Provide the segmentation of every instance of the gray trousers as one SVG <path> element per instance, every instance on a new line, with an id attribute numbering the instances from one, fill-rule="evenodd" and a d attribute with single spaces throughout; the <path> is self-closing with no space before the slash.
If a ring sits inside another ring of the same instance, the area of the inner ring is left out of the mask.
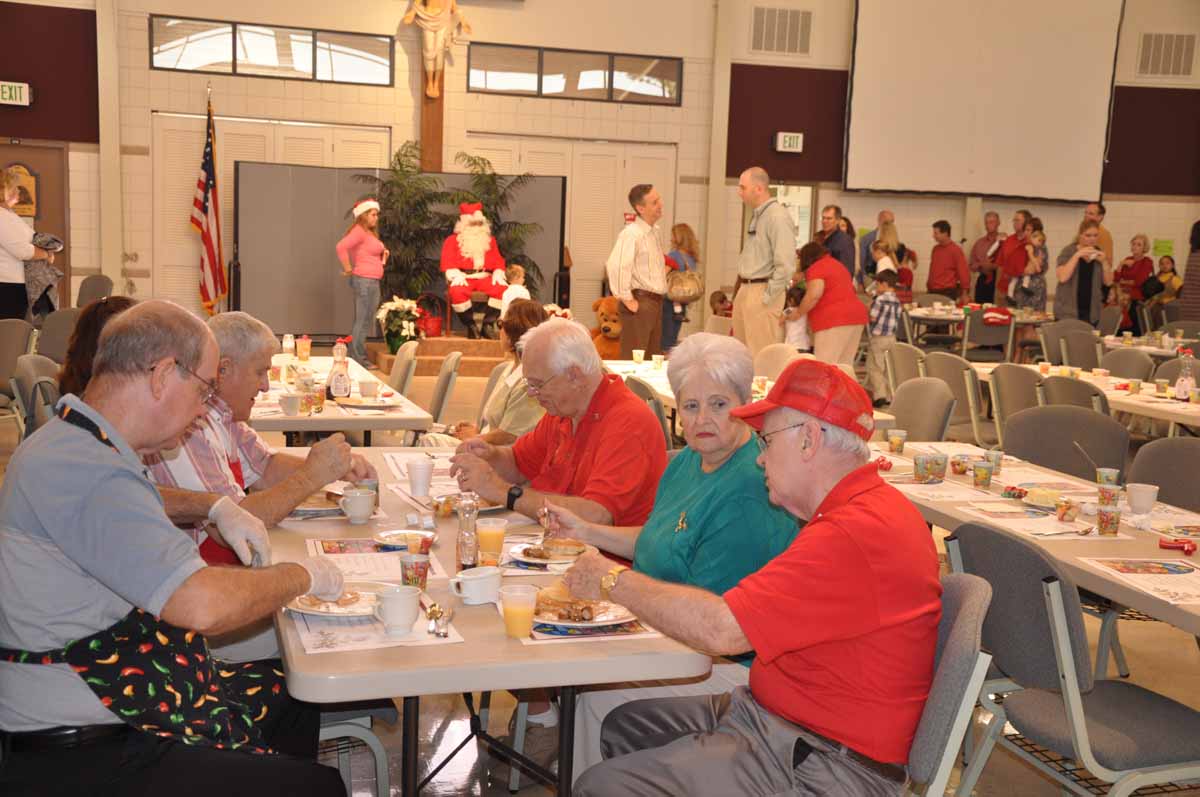
<path id="1" fill-rule="evenodd" d="M 352 339 L 349 349 L 349 356 L 365 367 L 369 366 L 365 346 L 367 339 L 374 330 L 376 313 L 380 303 L 380 280 L 352 275 L 350 279 L 350 285 L 354 295 L 355 315 L 351 333 Z"/>
<path id="2" fill-rule="evenodd" d="M 669 797 L 698 795 L 760 797 L 775 795 L 850 797 L 882 797 L 902 794 L 904 785 L 887 779 L 846 755 L 845 750 L 761 708 L 745 686 L 723 695 L 654 699 L 631 702 L 611 712 L 604 722 L 601 743 L 606 761 L 589 769 L 576 782 L 573 793 L 582 797 L 606 797 L 616 795 Z M 798 740 L 812 750 L 794 767 L 792 763 Z"/>

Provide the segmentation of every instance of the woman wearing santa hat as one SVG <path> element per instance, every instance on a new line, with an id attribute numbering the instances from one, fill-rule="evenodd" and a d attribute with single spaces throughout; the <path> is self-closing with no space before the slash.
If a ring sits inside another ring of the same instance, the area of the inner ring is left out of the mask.
<path id="1" fill-rule="evenodd" d="M 379 203 L 370 197 L 356 203 L 352 210 L 355 220 L 336 247 L 337 256 L 341 264 L 343 275 L 349 278 L 355 301 L 355 315 L 351 335 L 350 356 L 365 367 L 369 367 L 364 343 L 372 331 L 374 319 L 380 302 L 380 286 L 384 266 L 390 254 L 378 236 Z"/>

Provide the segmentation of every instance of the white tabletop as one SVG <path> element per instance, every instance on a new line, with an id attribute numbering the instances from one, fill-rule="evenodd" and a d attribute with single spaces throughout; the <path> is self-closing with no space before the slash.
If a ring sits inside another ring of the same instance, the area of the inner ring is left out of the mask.
<path id="1" fill-rule="evenodd" d="M 396 394 L 387 398 L 399 402 L 397 408 L 385 410 L 358 410 L 346 408 L 327 400 L 321 413 L 292 416 L 283 415 L 278 404 L 279 397 L 289 386 L 279 382 L 271 382 L 271 391 L 267 394 L 260 394 L 251 413 L 248 424 L 258 431 L 292 432 L 308 431 L 319 432 L 389 430 L 428 430 L 433 422 L 432 416 L 407 398 Z M 391 391 L 389 386 L 351 358 L 348 362 L 353 396 L 360 396 L 358 384 L 359 380 L 371 380 L 378 384 L 378 396 Z M 334 358 L 326 356 L 315 356 L 304 362 L 292 360 L 296 365 L 311 368 L 316 379 L 326 382 Z M 286 355 L 275 355 L 273 365 L 285 364 L 290 358 Z"/>
<path id="2" fill-rule="evenodd" d="M 1152 341 L 1147 343 L 1145 338 L 1133 338 L 1134 343 L 1126 346 L 1122 337 L 1112 336 L 1105 336 L 1102 340 L 1103 345 L 1108 349 L 1129 348 L 1147 353 L 1153 357 L 1157 357 L 1170 359 L 1178 356 L 1178 346 L 1182 345 L 1186 346 L 1196 343 L 1195 339 L 1181 338 L 1173 339 L 1170 347 L 1154 345 Z"/>
<path id="3" fill-rule="evenodd" d="M 665 637 L 530 645 L 506 637 L 502 620 L 493 605 L 467 606 L 449 594 L 447 581 L 430 581 L 427 591 L 436 602 L 454 607 L 453 625 L 466 641 L 462 644 L 391 648 L 341 653 L 305 654 L 290 616 L 280 611 L 275 619 L 290 694 L 300 699 L 318 703 L 380 698 L 508 689 L 578 685 L 702 676 L 709 672 L 712 658 Z M 386 488 L 395 478 L 383 460 L 383 453 L 405 449 L 371 448 L 358 450 L 372 461 L 380 475 L 382 508 L 390 518 L 355 527 L 342 520 L 309 520 L 271 531 L 275 561 L 293 561 L 304 556 L 306 539 L 370 536 L 381 530 L 403 527 L 409 504 Z M 453 574 L 457 523 L 454 517 L 439 519 L 439 537 L 432 551 Z M 548 583 L 558 576 L 505 578 L 503 583 Z M 414 453 L 429 449 L 408 449 Z"/>

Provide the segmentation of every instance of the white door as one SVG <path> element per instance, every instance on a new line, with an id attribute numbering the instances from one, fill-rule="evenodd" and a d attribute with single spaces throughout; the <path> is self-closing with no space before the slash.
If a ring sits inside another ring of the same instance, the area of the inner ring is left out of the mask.
<path id="1" fill-rule="evenodd" d="M 302 125 L 276 125 L 275 130 L 275 142 L 276 162 L 280 163 L 313 166 L 332 166 L 334 162 L 334 128 Z"/>
<path id="2" fill-rule="evenodd" d="M 664 205 L 664 213 L 658 224 L 662 234 L 664 251 L 669 250 L 670 231 L 675 215 L 674 203 L 676 179 L 676 147 L 669 145 L 653 145 L 627 144 L 625 150 L 624 181 L 628 187 L 641 183 L 652 184 L 662 197 Z"/>
<path id="3" fill-rule="evenodd" d="M 205 120 L 201 118 L 166 117 L 155 115 L 153 121 L 154 171 L 154 259 L 152 273 L 152 292 L 155 297 L 171 300 L 194 312 L 201 312 L 199 290 L 199 237 L 190 222 L 200 165 L 205 143 Z"/>
<path id="4" fill-rule="evenodd" d="M 542 176 L 566 176 L 568 196 L 570 191 L 573 145 L 571 141 L 550 139 L 536 139 L 522 142 L 520 154 L 520 171 Z M 564 236 L 564 240 L 569 240 L 571 225 L 570 214 L 566 214 Z"/>
<path id="5" fill-rule="evenodd" d="M 624 185 L 624 145 L 616 144 L 576 142 L 573 146 L 571 175 L 568 188 L 568 214 L 571 233 L 568 242 L 574 264 L 571 270 L 571 309 L 576 319 L 590 328 L 596 322 L 591 304 L 600 297 L 606 262 L 618 233 L 624 225 L 624 211 L 628 208 L 626 198 L 629 186 Z"/>
<path id="6" fill-rule="evenodd" d="M 465 150 L 471 155 L 487 158 L 490 162 L 493 169 L 497 174 L 518 174 L 520 153 L 519 140 L 515 138 L 476 136 L 467 136 Z M 460 171 L 464 170 L 462 165 L 456 162 L 452 164 L 446 164 L 445 168 L 449 170 Z"/>
<path id="7" fill-rule="evenodd" d="M 219 199 L 221 215 L 221 233 L 224 258 L 227 263 L 233 258 L 234 225 L 235 209 L 234 197 L 235 179 L 235 161 L 262 162 L 274 162 L 275 136 L 269 125 L 258 122 L 219 121 L 216 126 L 217 134 L 217 158 Z"/>
<path id="8" fill-rule="evenodd" d="M 334 131 L 333 146 L 334 159 L 332 165 L 341 168 L 387 168 L 390 163 L 390 131 L 384 129 L 364 128 L 359 129 L 345 128 L 336 128 Z"/>

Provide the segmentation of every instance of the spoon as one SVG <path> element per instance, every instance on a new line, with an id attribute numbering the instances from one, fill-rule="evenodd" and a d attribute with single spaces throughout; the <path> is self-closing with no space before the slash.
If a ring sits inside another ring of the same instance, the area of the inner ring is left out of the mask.
<path id="1" fill-rule="evenodd" d="M 1099 466 L 1097 464 L 1080 444 L 1078 441 L 1073 441 L 1073 444 L 1091 466 L 1095 470 L 1099 470 Z"/>

